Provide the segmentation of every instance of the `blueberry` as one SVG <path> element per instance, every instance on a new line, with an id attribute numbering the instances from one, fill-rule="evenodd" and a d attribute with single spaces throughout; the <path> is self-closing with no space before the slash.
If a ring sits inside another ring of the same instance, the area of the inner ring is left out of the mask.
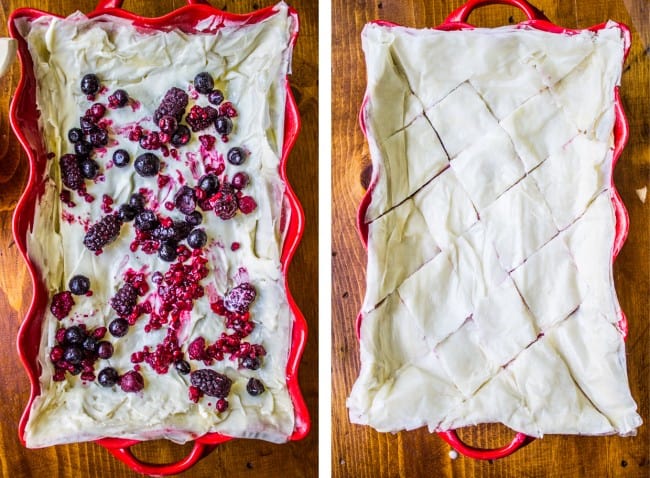
<path id="1" fill-rule="evenodd" d="M 86 276 L 80 275 L 74 275 L 70 280 L 68 285 L 71 292 L 76 295 L 84 295 L 89 291 L 90 287 L 90 280 Z"/>
<path id="2" fill-rule="evenodd" d="M 202 223 L 203 216 L 202 215 L 199 211 L 193 211 L 193 212 L 185 216 L 185 221 L 192 226 L 197 226 Z"/>
<path id="3" fill-rule="evenodd" d="M 119 108 L 124 106 L 128 103 L 129 97 L 128 93 L 122 89 L 117 89 L 113 94 L 109 96 L 108 100 L 110 105 L 115 108 Z"/>
<path id="4" fill-rule="evenodd" d="M 187 361 L 183 360 L 177 360 L 174 365 L 177 371 L 182 374 L 185 375 L 189 373 L 190 373 L 191 369 L 190 365 Z"/>
<path id="5" fill-rule="evenodd" d="M 104 146 L 108 143 L 108 133 L 105 129 L 101 128 L 96 128 L 91 131 L 89 136 L 89 140 L 92 145 L 93 146 L 98 148 Z"/>
<path id="6" fill-rule="evenodd" d="M 208 174 L 203 176 L 199 180 L 198 187 L 204 191 L 207 197 L 210 197 L 217 193 L 219 186 L 219 181 L 217 176 L 213 174 Z"/>
<path id="7" fill-rule="evenodd" d="M 86 116 L 82 116 L 80 120 L 81 129 L 84 134 L 89 134 L 98 126 L 96 126 L 94 121 L 92 117 Z"/>
<path id="8" fill-rule="evenodd" d="M 110 333 L 115 337 L 123 337 L 127 333 L 129 328 L 129 324 L 127 320 L 122 318 L 117 318 L 110 322 L 108 329 Z"/>
<path id="9" fill-rule="evenodd" d="M 234 165 L 241 165 L 245 161 L 246 157 L 246 153 L 242 148 L 238 147 L 234 147 L 229 150 L 227 154 L 227 158 L 228 162 Z"/>
<path id="10" fill-rule="evenodd" d="M 115 369 L 110 367 L 106 367 L 99 372 L 97 379 L 100 385 L 104 387 L 111 387 L 117 383 L 119 379 L 119 374 Z"/>
<path id="11" fill-rule="evenodd" d="M 243 358 L 241 362 L 241 366 L 247 369 L 253 370 L 257 370 L 261 366 L 259 358 L 255 357 L 256 358 L 248 357 L 248 356 Z"/>
<path id="12" fill-rule="evenodd" d="M 236 189 L 240 190 L 247 186 L 249 182 L 249 177 L 246 173 L 242 172 L 237 172 L 233 177 L 231 181 L 231 185 Z"/>
<path id="13" fill-rule="evenodd" d="M 196 197 L 194 189 L 187 186 L 183 186 L 176 194 L 174 200 L 175 207 L 184 214 L 189 214 L 195 210 L 196 206 Z"/>
<path id="14" fill-rule="evenodd" d="M 155 214 L 152 210 L 146 209 L 136 215 L 134 225 L 137 230 L 144 231 L 150 231 L 154 229 L 158 226 L 158 220 Z"/>
<path id="15" fill-rule="evenodd" d="M 183 146 L 189 142 L 191 137 L 191 131 L 187 126 L 183 125 L 179 125 L 176 130 L 172 135 L 171 140 L 171 144 L 177 147 Z"/>
<path id="16" fill-rule="evenodd" d="M 95 352 L 97 345 L 97 339 L 96 339 L 92 336 L 87 336 L 84 341 L 82 347 L 86 350 L 90 352 Z"/>
<path id="17" fill-rule="evenodd" d="M 132 194 L 129 200 L 129 205 L 139 212 L 145 209 L 145 200 L 144 198 L 141 194 L 135 193 L 133 194 Z"/>
<path id="18" fill-rule="evenodd" d="M 68 135 L 69 142 L 76 143 L 83 139 L 84 135 L 83 131 L 79 128 L 73 128 L 69 130 Z"/>
<path id="19" fill-rule="evenodd" d="M 78 345 L 73 345 L 66 348 L 64 352 L 63 359 L 67 362 L 74 365 L 80 364 L 84 357 L 83 350 Z"/>
<path id="20" fill-rule="evenodd" d="M 99 171 L 99 164 L 93 159 L 88 158 L 82 160 L 79 164 L 80 170 L 83 177 L 87 179 L 94 179 L 97 175 Z"/>
<path id="21" fill-rule="evenodd" d="M 84 94 L 88 95 L 92 95 L 96 94 L 99 90 L 100 84 L 99 80 L 97 76 L 93 74 L 87 74 L 82 78 L 81 83 L 81 90 Z"/>
<path id="22" fill-rule="evenodd" d="M 135 217 L 137 213 L 136 209 L 131 206 L 127 204 L 122 204 L 119 208 L 118 214 L 120 219 L 124 222 L 128 222 L 132 221 Z"/>
<path id="23" fill-rule="evenodd" d="M 112 157 L 114 165 L 121 168 L 127 166 L 130 161 L 130 155 L 125 149 L 119 149 L 114 152 Z"/>
<path id="24" fill-rule="evenodd" d="M 190 247 L 194 249 L 198 249 L 204 246 L 207 242 L 207 235 L 203 229 L 196 229 L 191 232 L 187 238 L 187 242 Z"/>
<path id="25" fill-rule="evenodd" d="M 260 380 L 254 378 L 250 378 L 247 384 L 246 388 L 249 394 L 253 396 L 257 396 L 261 394 L 265 391 L 265 388 L 263 384 Z"/>
<path id="26" fill-rule="evenodd" d="M 102 359 L 107 359 L 112 357 L 114 351 L 113 346 L 110 342 L 106 341 L 102 341 L 97 343 L 96 350 L 97 355 Z"/>
<path id="27" fill-rule="evenodd" d="M 85 331 L 78 326 L 72 326 L 65 330 L 65 343 L 73 345 L 81 345 L 85 339 L 86 335 Z"/>
<path id="28" fill-rule="evenodd" d="M 145 177 L 149 177 L 153 176 L 157 174 L 160 168 L 160 163 L 159 159 L 155 154 L 151 153 L 144 153 L 136 158 L 134 163 L 134 167 L 137 173 L 141 176 Z"/>
<path id="29" fill-rule="evenodd" d="M 93 149 L 93 146 L 88 142 L 84 140 L 80 140 L 79 142 L 75 143 L 74 148 L 75 152 L 78 156 L 85 157 L 89 156 Z"/>
<path id="30" fill-rule="evenodd" d="M 214 87 L 214 82 L 210 74 L 206 72 L 201 73 L 197 74 L 194 80 L 194 87 L 199 93 L 206 94 L 210 93 Z"/>
<path id="31" fill-rule="evenodd" d="M 233 130 L 233 125 L 232 121 L 229 117 L 225 116 L 218 116 L 215 121 L 215 125 L 217 132 L 223 135 L 227 135 Z"/>
<path id="32" fill-rule="evenodd" d="M 162 242 L 158 251 L 158 254 L 161 259 L 167 262 L 173 262 L 177 257 L 177 247 L 176 243 L 172 242 Z"/>
<path id="33" fill-rule="evenodd" d="M 208 100 L 211 104 L 218 105 L 222 103 L 224 99 L 224 95 L 223 94 L 220 90 L 216 89 L 208 93 Z"/>

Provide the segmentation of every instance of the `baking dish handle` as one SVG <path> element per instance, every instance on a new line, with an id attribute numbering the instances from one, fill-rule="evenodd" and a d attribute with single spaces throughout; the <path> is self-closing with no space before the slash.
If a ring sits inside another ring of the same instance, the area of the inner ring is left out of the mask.
<path id="1" fill-rule="evenodd" d="M 178 474 L 190 468 L 216 448 L 217 444 L 208 444 L 195 441 L 192 449 L 188 455 L 175 463 L 165 464 L 154 464 L 141 461 L 134 455 L 129 446 L 119 447 L 114 447 L 103 444 L 110 453 L 136 472 L 148 475 L 163 476 Z"/>
<path id="2" fill-rule="evenodd" d="M 464 443 L 458 435 L 456 430 L 447 430 L 449 431 L 438 432 L 438 435 L 450 445 L 458 452 L 470 458 L 485 460 L 493 460 L 506 457 L 523 447 L 532 442 L 535 438 L 522 433 L 517 433 L 512 441 L 504 447 L 492 449 L 484 449 L 471 446 Z"/>
<path id="3" fill-rule="evenodd" d="M 527 18 L 529 20 L 545 20 L 546 18 L 540 11 L 526 1 L 524 0 L 469 0 L 469 1 L 454 11 L 445 19 L 444 24 L 451 23 L 461 23 L 465 24 L 471 12 L 478 7 L 497 4 L 507 5 L 515 7 L 521 10 Z"/>
<path id="4" fill-rule="evenodd" d="M 96 10 L 101 10 L 110 9 L 121 8 L 124 0 L 99 0 L 97 6 Z M 207 0 L 186 0 L 188 4 L 192 5 L 195 4 L 208 4 Z"/>

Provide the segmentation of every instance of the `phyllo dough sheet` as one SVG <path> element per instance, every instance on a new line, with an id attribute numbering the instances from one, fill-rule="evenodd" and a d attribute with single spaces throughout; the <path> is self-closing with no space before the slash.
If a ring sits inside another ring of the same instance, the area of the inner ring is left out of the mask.
<path id="1" fill-rule="evenodd" d="M 391 432 L 427 426 L 431 432 L 496 421 L 533 437 L 551 434 L 634 434 L 641 421 L 628 386 L 623 332 L 619 328 L 621 314 L 612 279 L 612 250 L 615 232 L 615 217 L 611 199 L 615 87 L 619 84 L 625 48 L 623 30 L 611 21 L 601 30 L 558 35 L 524 27 L 450 31 L 424 30 L 368 24 L 361 35 L 369 79 L 363 113 L 373 165 L 371 200 L 365 218 L 369 233 L 366 293 L 361 313 L 360 339 L 361 371 L 348 400 L 351 421 Z"/>

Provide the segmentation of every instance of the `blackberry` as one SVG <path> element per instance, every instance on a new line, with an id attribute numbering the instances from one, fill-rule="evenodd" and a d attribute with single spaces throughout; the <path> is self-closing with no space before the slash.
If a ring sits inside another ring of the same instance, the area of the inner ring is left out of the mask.
<path id="1" fill-rule="evenodd" d="M 76 143 L 83 139 L 84 135 L 83 131 L 79 128 L 73 128 L 69 130 L 68 134 L 68 138 L 71 143 Z"/>
<path id="2" fill-rule="evenodd" d="M 218 133 L 222 135 L 229 135 L 233 128 L 233 124 L 232 121 L 229 117 L 225 116 L 218 116 L 215 120 L 215 127 Z"/>
<path id="3" fill-rule="evenodd" d="M 65 330 L 64 341 L 67 345 L 82 345 L 87 335 L 83 329 L 78 326 L 71 326 Z"/>
<path id="4" fill-rule="evenodd" d="M 241 165 L 245 161 L 246 157 L 246 153 L 242 148 L 238 147 L 234 147 L 229 150 L 227 154 L 227 158 L 228 162 L 234 165 Z"/>
<path id="5" fill-rule="evenodd" d="M 182 374 L 185 375 L 189 373 L 190 373 L 191 369 L 190 365 L 187 361 L 183 360 L 177 360 L 174 365 L 177 371 Z"/>
<path id="6" fill-rule="evenodd" d="M 137 173 L 141 176 L 145 177 L 149 177 L 153 176 L 157 174 L 160 168 L 160 163 L 159 159 L 155 154 L 151 153 L 144 153 L 136 158 L 134 163 L 134 167 Z"/>
<path id="7" fill-rule="evenodd" d="M 173 227 L 175 234 L 174 239 L 179 242 L 187 238 L 190 234 L 192 230 L 192 226 L 188 223 L 183 221 L 176 221 L 173 223 Z"/>
<path id="8" fill-rule="evenodd" d="M 81 173 L 84 178 L 89 179 L 94 179 L 98 175 L 99 169 L 99 164 L 95 160 L 87 158 L 83 160 L 79 163 L 79 168 Z"/>
<path id="9" fill-rule="evenodd" d="M 197 226 L 201 224 L 203 218 L 202 214 L 198 211 L 193 211 L 193 212 L 185 216 L 185 221 L 192 226 Z"/>
<path id="10" fill-rule="evenodd" d="M 174 87 L 167 91 L 161 103 L 154 113 L 154 120 L 157 125 L 161 118 L 168 115 L 174 117 L 179 122 L 180 122 L 185 112 L 185 108 L 187 107 L 189 99 L 188 94 L 179 88 Z"/>
<path id="11" fill-rule="evenodd" d="M 82 157 L 86 157 L 89 156 L 93 149 L 93 148 L 92 144 L 87 141 L 83 140 L 80 140 L 80 141 L 74 144 L 74 150 L 77 155 Z"/>
<path id="12" fill-rule="evenodd" d="M 127 204 L 124 204 L 119 207 L 118 213 L 119 217 L 122 222 L 129 222 L 133 220 L 138 212 L 133 207 Z"/>
<path id="13" fill-rule="evenodd" d="M 113 354 L 114 350 L 113 346 L 110 342 L 106 341 L 101 341 L 96 344 L 96 353 L 100 359 L 109 359 Z"/>
<path id="14" fill-rule="evenodd" d="M 219 398 L 223 398 L 227 397 L 230 391 L 232 380 L 226 376 L 210 369 L 201 369 L 191 373 L 190 378 L 191 384 L 206 395 Z"/>
<path id="15" fill-rule="evenodd" d="M 223 94 L 220 90 L 216 89 L 208 93 L 208 100 L 211 104 L 215 105 L 219 105 L 223 102 L 224 98 Z"/>
<path id="16" fill-rule="evenodd" d="M 265 390 L 263 383 L 259 380 L 255 378 L 250 378 L 247 384 L 246 388 L 248 393 L 253 396 L 257 396 L 262 394 Z"/>
<path id="17" fill-rule="evenodd" d="M 62 182 L 67 187 L 73 190 L 77 190 L 84 184 L 84 180 L 78 164 L 77 159 L 73 154 L 65 154 L 60 158 L 59 163 L 61 171 Z"/>
<path id="18" fill-rule="evenodd" d="M 122 337 L 127 334 L 129 328 L 129 324 L 127 320 L 122 318 L 116 318 L 110 322 L 108 329 L 111 334 L 115 337 Z"/>
<path id="19" fill-rule="evenodd" d="M 152 210 L 146 209 L 136 215 L 134 225 L 137 230 L 144 231 L 152 231 L 158 226 L 159 222 L 155 214 Z"/>
<path id="20" fill-rule="evenodd" d="M 139 372 L 135 371 L 130 371 L 125 374 L 119 379 L 119 383 L 121 388 L 124 392 L 137 392 L 141 391 L 144 387 L 144 380 L 142 376 Z"/>
<path id="21" fill-rule="evenodd" d="M 130 161 L 130 155 L 125 149 L 119 149 L 114 152 L 112 157 L 114 166 L 121 168 L 128 165 Z"/>
<path id="22" fill-rule="evenodd" d="M 105 129 L 101 128 L 96 128 L 90 133 L 89 137 L 89 141 L 91 145 L 97 148 L 103 147 L 103 146 L 107 145 L 109 137 L 108 138 L 108 133 Z"/>
<path id="23" fill-rule="evenodd" d="M 217 199 L 214 204 L 214 208 L 215 212 L 221 219 L 226 220 L 233 218 L 236 214 L 239 207 L 238 199 L 232 187 L 228 184 L 222 184 L 218 194 Z"/>
<path id="24" fill-rule="evenodd" d="M 113 94 L 108 97 L 109 106 L 113 108 L 120 108 L 126 106 L 129 100 L 129 96 L 126 91 L 122 89 L 117 89 Z"/>
<path id="25" fill-rule="evenodd" d="M 196 229 L 191 232 L 187 238 L 187 243 L 191 248 L 196 249 L 202 248 L 207 242 L 207 235 L 203 229 Z"/>
<path id="26" fill-rule="evenodd" d="M 210 74 L 206 72 L 203 72 L 196 75 L 194 79 L 194 87 L 199 93 L 204 94 L 209 94 L 213 90 L 214 86 L 214 82 Z"/>
<path id="27" fill-rule="evenodd" d="M 99 372 L 97 379 L 100 385 L 104 387 L 112 387 L 118 382 L 119 378 L 119 374 L 114 368 L 110 367 L 106 367 Z"/>
<path id="28" fill-rule="evenodd" d="M 179 125 L 176 130 L 171 137 L 171 144 L 177 147 L 183 146 L 189 142 L 191 137 L 191 133 L 189 128 L 184 125 Z"/>
<path id="29" fill-rule="evenodd" d="M 246 173 L 242 172 L 237 172 L 233 177 L 231 181 L 231 185 L 236 189 L 240 190 L 244 188 L 248 185 L 249 181 L 249 177 Z"/>
<path id="30" fill-rule="evenodd" d="M 174 204 L 177 209 L 184 214 L 188 214 L 192 213 L 195 209 L 197 205 L 196 200 L 196 195 L 194 189 L 188 186 L 183 186 L 176 194 L 174 198 Z"/>
<path id="31" fill-rule="evenodd" d="M 249 310 L 250 304 L 256 299 L 256 289 L 251 283 L 244 282 L 230 290 L 226 295 L 224 302 L 225 308 L 232 312 L 243 314 Z"/>
<path id="32" fill-rule="evenodd" d="M 82 348 L 76 345 L 73 345 L 66 348 L 63 356 L 63 360 L 73 365 L 80 364 L 84 357 L 84 354 Z"/>
<path id="33" fill-rule="evenodd" d="M 129 199 L 129 205 L 139 212 L 145 209 L 145 200 L 144 198 L 141 194 L 137 193 L 133 193 Z"/>
<path id="34" fill-rule="evenodd" d="M 85 295 L 90 289 L 90 280 L 86 276 L 80 275 L 74 275 L 70 280 L 68 284 L 69 289 L 73 294 L 78 295 Z"/>
<path id="35" fill-rule="evenodd" d="M 159 258 L 167 262 L 171 262 L 175 260 L 178 256 L 177 249 L 177 244 L 171 241 L 161 242 L 158 252 Z"/>
<path id="36" fill-rule="evenodd" d="M 213 174 L 208 174 L 203 176 L 199 180 L 198 187 L 205 192 L 206 197 L 211 197 L 216 194 L 219 188 L 219 181 L 217 176 Z"/>
<path id="37" fill-rule="evenodd" d="M 126 317 L 130 315 L 135 307 L 138 295 L 137 289 L 131 283 L 125 283 L 110 300 L 111 307 L 115 310 L 120 317 Z"/>
<path id="38" fill-rule="evenodd" d="M 85 246 L 90 250 L 94 252 L 99 252 L 103 247 L 116 239 L 119 234 L 122 223 L 117 214 L 112 214 L 105 216 L 96 223 L 90 227 L 83 240 Z"/>
<path id="39" fill-rule="evenodd" d="M 88 95 L 92 95 L 96 94 L 99 90 L 100 86 L 100 82 L 98 78 L 95 74 L 86 74 L 81 81 L 81 90 L 84 94 Z"/>
<path id="40" fill-rule="evenodd" d="M 241 360 L 241 366 L 247 369 L 252 370 L 256 370 L 260 368 L 260 360 L 256 357 L 254 358 L 247 356 Z"/>
<path id="41" fill-rule="evenodd" d="M 218 119 L 218 111 L 214 108 L 210 106 L 202 107 L 195 104 L 185 118 L 187 123 L 193 132 L 201 131 L 207 128 Z"/>

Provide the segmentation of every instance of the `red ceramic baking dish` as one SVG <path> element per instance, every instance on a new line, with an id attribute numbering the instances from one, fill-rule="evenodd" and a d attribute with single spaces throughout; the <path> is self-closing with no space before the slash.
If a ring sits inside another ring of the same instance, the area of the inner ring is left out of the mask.
<path id="1" fill-rule="evenodd" d="M 517 28 L 531 28 L 552 33 L 570 35 L 579 33 L 584 30 L 567 29 L 551 23 L 541 12 L 524 0 L 470 0 L 450 14 L 436 29 L 447 31 L 472 29 L 476 28 L 466 21 L 473 10 L 482 6 L 496 4 L 510 5 L 522 10 L 527 20 L 517 24 Z M 476 459 L 491 460 L 506 457 L 535 439 L 519 432 L 513 440 L 504 447 L 492 449 L 483 449 L 471 446 L 462 441 L 455 430 L 438 431 L 438 435 L 459 452 L 468 457 Z M 615 186 L 612 173 L 611 178 L 611 198 L 615 215 L 615 234 L 612 251 L 612 262 L 614 261 L 626 240 L 629 229 L 629 219 L 627 211 Z M 612 169 L 614 168 L 627 142 L 629 135 L 628 125 L 619 95 L 619 87 L 615 88 L 615 106 L 614 143 Z M 371 184 L 362 199 L 357 212 L 357 228 L 364 247 L 368 246 L 368 225 L 365 221 L 366 212 L 370 204 L 373 184 Z M 627 26 L 619 23 L 618 26 L 622 29 L 625 45 L 624 62 L 627 57 L 631 44 L 630 30 Z M 618 326 L 624 338 L 626 338 L 628 329 L 626 316 L 621 309 Z M 368 136 L 364 115 L 367 96 L 363 102 L 359 116 L 360 126 L 365 136 Z M 401 26 L 394 23 L 377 19 L 374 24 L 390 27 Z M 356 326 L 357 339 L 359 338 L 362 316 L 361 311 L 357 317 Z M 585 29 L 594 32 L 605 28 L 606 22 Z"/>
<path id="2" fill-rule="evenodd" d="M 26 236 L 32 225 L 36 205 L 43 192 L 43 178 L 47 156 L 38 126 L 39 113 L 36 106 L 36 84 L 31 57 L 26 43 L 17 30 L 15 23 L 18 18 L 33 21 L 51 14 L 38 10 L 25 8 L 14 11 L 9 18 L 9 30 L 12 37 L 17 39 L 22 75 L 10 108 L 10 122 L 29 159 L 29 178 L 25 190 L 18 203 L 13 218 L 13 231 L 15 242 L 27 265 L 33 284 L 33 298 L 18 334 L 17 343 L 18 353 L 31 383 L 30 397 L 19 425 L 19 435 L 23 445 L 25 428 L 33 400 L 40 391 L 38 356 L 42 320 L 47 306 L 48 295 L 38 269 L 30 259 L 26 247 Z M 286 369 L 287 386 L 295 411 L 295 428 L 289 440 L 299 440 L 306 436 L 310 428 L 310 418 L 298 384 L 298 368 L 307 338 L 306 322 L 289 291 L 287 277 L 289 265 L 304 232 L 304 212 L 286 178 L 286 162 L 297 137 L 300 127 L 299 113 L 287 79 L 286 84 L 286 103 L 283 147 L 279 168 L 280 175 L 286 186 L 282 221 L 287 231 L 282 250 L 281 263 L 289 305 L 293 314 L 291 346 Z M 220 11 L 201 0 L 187 0 L 188 4 L 162 17 L 148 18 L 136 15 L 121 8 L 123 0 L 100 0 L 95 10 L 86 15 L 91 18 L 106 14 L 125 19 L 139 27 L 161 30 L 178 29 L 187 33 L 197 33 L 199 24 L 203 33 L 216 33 L 226 24 L 249 24 L 263 21 L 274 13 L 273 6 L 242 15 Z M 139 441 L 116 438 L 106 438 L 96 441 L 135 471 L 147 474 L 164 475 L 175 474 L 188 469 L 217 446 L 233 438 L 217 433 L 210 433 L 196 439 L 190 453 L 179 462 L 168 464 L 153 464 L 140 462 L 129 449 Z M 298 18 L 295 10 L 289 12 L 297 23 Z M 205 24 L 209 17 L 210 25 L 206 31 Z M 294 46 L 297 34 L 290 40 Z"/>

